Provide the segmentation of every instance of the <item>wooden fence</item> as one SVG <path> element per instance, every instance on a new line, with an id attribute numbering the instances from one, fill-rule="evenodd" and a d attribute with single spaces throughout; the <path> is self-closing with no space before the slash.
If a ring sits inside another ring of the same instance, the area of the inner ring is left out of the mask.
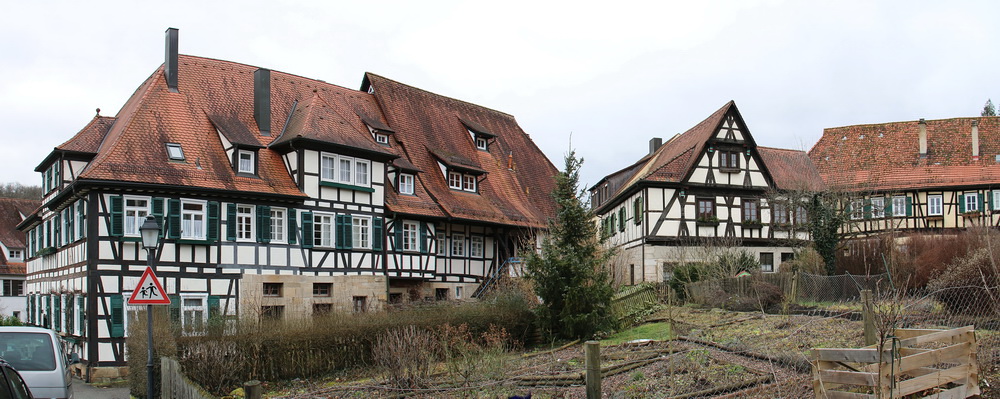
<path id="1" fill-rule="evenodd" d="M 176 360 L 165 356 L 160 358 L 161 362 L 161 399 L 216 399 L 210 394 L 188 378 L 182 373 L 180 365 Z"/>
<path id="2" fill-rule="evenodd" d="M 900 398 L 915 394 L 923 398 L 965 398 L 979 394 L 978 367 L 976 356 L 977 345 L 973 325 L 949 330 L 911 329 L 895 329 L 895 339 L 885 343 L 880 354 L 875 345 L 857 349 L 813 349 L 813 377 L 815 398 L 884 398 Z"/>
<path id="3" fill-rule="evenodd" d="M 652 285 L 645 284 L 623 287 L 612 299 L 611 306 L 612 314 L 616 316 L 620 321 L 644 309 L 651 304 L 658 302 L 657 294 L 657 289 Z"/>

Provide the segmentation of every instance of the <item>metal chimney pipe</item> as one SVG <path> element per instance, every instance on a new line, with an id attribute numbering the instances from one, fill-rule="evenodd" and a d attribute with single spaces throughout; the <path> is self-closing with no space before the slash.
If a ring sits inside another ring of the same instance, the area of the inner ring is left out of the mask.
<path id="1" fill-rule="evenodd" d="M 178 29 L 174 28 L 168 28 L 166 31 L 165 62 L 164 73 L 168 88 L 172 92 L 178 92 Z"/>

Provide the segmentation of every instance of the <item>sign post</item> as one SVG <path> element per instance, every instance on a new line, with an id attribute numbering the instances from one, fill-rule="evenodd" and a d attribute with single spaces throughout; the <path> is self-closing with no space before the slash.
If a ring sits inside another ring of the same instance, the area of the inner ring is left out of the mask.
<path id="1" fill-rule="evenodd" d="M 147 365 L 147 398 L 153 399 L 153 330 L 153 317 L 152 313 L 153 305 L 169 305 L 170 301 L 152 268 L 152 258 L 151 254 L 148 258 L 149 263 L 127 303 L 130 305 L 147 305 L 148 352 Z"/>

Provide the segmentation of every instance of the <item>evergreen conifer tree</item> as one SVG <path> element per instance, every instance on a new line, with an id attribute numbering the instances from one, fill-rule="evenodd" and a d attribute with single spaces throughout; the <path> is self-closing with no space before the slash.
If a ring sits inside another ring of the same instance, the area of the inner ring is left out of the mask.
<path id="1" fill-rule="evenodd" d="M 981 114 L 981 116 L 997 116 L 995 107 L 991 100 L 992 99 L 988 99 Z"/>
<path id="2" fill-rule="evenodd" d="M 549 231 L 543 242 L 540 255 L 533 252 L 526 256 L 528 276 L 533 282 L 535 292 L 543 302 L 538 308 L 539 321 L 550 335 L 570 339 L 591 337 L 596 333 L 613 328 L 615 321 L 610 311 L 610 304 L 614 291 L 605 268 L 612 252 L 603 246 L 603 239 L 598 235 L 592 212 L 581 199 L 585 193 L 579 189 L 579 170 L 584 160 L 575 157 L 575 151 L 571 151 L 565 156 L 565 170 L 556 176 L 557 184 L 552 194 L 557 204 L 557 217 L 549 222 Z"/>

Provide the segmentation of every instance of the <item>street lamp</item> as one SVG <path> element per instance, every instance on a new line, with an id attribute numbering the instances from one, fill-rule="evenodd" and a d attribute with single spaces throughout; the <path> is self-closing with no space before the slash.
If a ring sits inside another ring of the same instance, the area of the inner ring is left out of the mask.
<path id="1" fill-rule="evenodd" d="M 139 229 L 142 239 L 142 245 L 147 253 L 147 262 L 149 267 L 153 269 L 154 253 L 158 245 L 160 228 L 154 216 L 148 215 Z M 154 391 L 153 381 L 154 376 L 153 365 L 153 335 L 152 328 L 153 322 L 152 305 L 147 304 L 147 322 L 148 338 L 147 347 L 148 351 L 147 362 L 147 399 L 153 399 Z"/>

